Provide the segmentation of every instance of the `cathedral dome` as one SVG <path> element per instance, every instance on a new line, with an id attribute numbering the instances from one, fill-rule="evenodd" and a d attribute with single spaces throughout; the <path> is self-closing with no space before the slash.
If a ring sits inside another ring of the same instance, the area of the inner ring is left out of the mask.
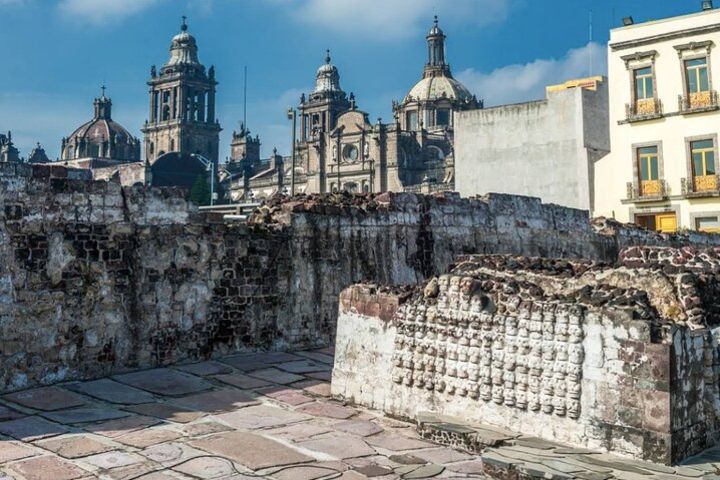
<path id="1" fill-rule="evenodd" d="M 316 76 L 316 85 L 314 93 L 331 92 L 341 92 L 340 83 L 340 79 L 338 70 L 331 62 L 330 53 L 328 49 L 324 64 L 318 69 Z"/>
<path id="2" fill-rule="evenodd" d="M 196 39 L 186 31 L 188 28 L 185 17 L 183 17 L 183 22 L 181 26 L 181 33 L 180 33 L 173 37 L 170 52 L 171 56 L 166 66 L 189 65 L 199 65 L 198 50 Z"/>
<path id="3" fill-rule="evenodd" d="M 441 99 L 445 99 L 461 101 L 471 101 L 474 97 L 463 84 L 451 77 L 443 75 L 438 76 L 429 76 L 420 80 L 411 90 L 403 102 L 420 101 L 433 101 Z"/>
<path id="4" fill-rule="evenodd" d="M 94 103 L 95 111 L 94 118 L 80 126 L 69 136 L 63 140 L 62 149 L 62 160 L 69 160 L 81 158 L 104 158 L 125 161 L 139 161 L 140 157 L 139 152 L 140 141 L 135 138 L 121 125 L 111 119 L 111 111 L 112 101 L 103 94 L 100 98 L 96 98 Z"/>

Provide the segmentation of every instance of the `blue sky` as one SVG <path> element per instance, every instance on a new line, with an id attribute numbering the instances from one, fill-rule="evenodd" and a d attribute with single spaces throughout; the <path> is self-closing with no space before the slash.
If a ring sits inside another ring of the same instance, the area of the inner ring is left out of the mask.
<path id="1" fill-rule="evenodd" d="M 285 153 L 290 145 L 290 128 L 285 116 L 286 107 L 297 104 L 300 94 L 312 87 L 316 69 L 323 61 L 325 49 L 330 48 L 345 90 L 356 94 L 359 108 L 368 112 L 371 119 L 391 120 L 391 100 L 401 99 L 420 77 L 426 54 L 424 37 L 436 12 L 448 37 L 448 56 L 455 75 L 490 106 L 542 97 L 545 85 L 588 74 L 592 55 L 595 75 L 606 70 L 605 49 L 610 27 L 619 25 L 623 16 L 632 15 L 639 21 L 698 11 L 701 0 L 0 0 L 0 131 L 12 130 L 16 144 L 24 157 L 39 140 L 53 159 L 59 155 L 60 140 L 92 116 L 92 102 L 104 80 L 114 104 L 113 117 L 137 136 L 147 115 L 147 85 L 151 64 L 161 65 L 167 60 L 171 37 L 179 31 L 180 17 L 187 14 L 191 33 L 197 37 L 202 63 L 216 66 L 219 83 L 217 108 L 222 127 L 221 156 L 228 156 L 230 136 L 243 115 L 243 67 L 249 67 L 248 118 L 249 128 L 260 135 L 265 156 L 276 146 Z M 593 10 L 594 42 L 589 44 L 589 12 Z"/>

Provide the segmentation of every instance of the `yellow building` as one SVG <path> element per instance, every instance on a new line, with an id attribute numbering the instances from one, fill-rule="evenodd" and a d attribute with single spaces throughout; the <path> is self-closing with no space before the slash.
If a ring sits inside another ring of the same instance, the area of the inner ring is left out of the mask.
<path id="1" fill-rule="evenodd" d="M 718 132 L 720 128 L 720 111 L 715 81 L 720 81 L 720 11 L 712 8 L 712 2 L 705 1 L 701 12 L 637 24 L 629 18 L 625 20 L 626 26 L 611 31 L 609 46 L 609 106 L 611 153 L 595 164 L 595 206 L 594 215 L 612 217 L 625 222 L 634 222 L 649 228 L 667 232 L 683 229 L 720 231 L 720 183 L 718 179 Z"/>

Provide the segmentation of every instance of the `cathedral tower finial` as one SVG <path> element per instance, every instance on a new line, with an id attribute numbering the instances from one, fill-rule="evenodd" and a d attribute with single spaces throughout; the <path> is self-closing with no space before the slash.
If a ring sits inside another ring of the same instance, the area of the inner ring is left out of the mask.
<path id="1" fill-rule="evenodd" d="M 325 60 L 326 64 L 330 64 L 331 62 L 331 58 L 330 51 L 328 48 L 326 51 L 326 55 Z"/>
<path id="2" fill-rule="evenodd" d="M 182 22 L 181 29 L 183 32 L 187 31 L 188 27 L 187 22 L 187 18 L 184 14 L 181 18 L 182 18 Z"/>
<path id="3" fill-rule="evenodd" d="M 428 61 L 427 66 L 434 71 L 449 73 L 445 58 L 445 43 L 446 37 L 439 25 L 438 15 L 434 15 L 434 23 L 427 36 L 428 48 Z"/>

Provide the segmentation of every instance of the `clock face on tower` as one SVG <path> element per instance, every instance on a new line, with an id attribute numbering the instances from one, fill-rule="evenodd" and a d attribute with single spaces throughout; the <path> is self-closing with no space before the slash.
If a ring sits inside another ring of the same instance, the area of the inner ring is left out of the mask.
<path id="1" fill-rule="evenodd" d="M 357 161 L 358 157 L 358 148 L 354 145 L 349 144 L 344 146 L 343 151 L 343 156 L 346 161 L 353 162 Z"/>

